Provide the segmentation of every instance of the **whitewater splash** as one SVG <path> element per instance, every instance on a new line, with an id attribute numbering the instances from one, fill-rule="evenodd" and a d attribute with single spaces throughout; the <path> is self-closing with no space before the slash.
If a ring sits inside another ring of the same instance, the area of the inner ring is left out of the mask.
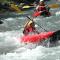
<path id="1" fill-rule="evenodd" d="M 55 13 L 57 14 L 55 15 L 60 15 L 60 11 L 59 11 Z"/>
<path id="2" fill-rule="evenodd" d="M 44 47 L 37 44 L 26 44 L 28 45 L 24 44 L 21 44 L 19 40 L 18 40 L 22 35 L 22 29 L 20 27 L 24 25 L 24 24 L 25 21 L 23 16 L 22 18 L 18 17 L 12 18 L 14 17 L 10 18 L 8 18 L 3 20 L 4 22 L 4 24 L 0 25 L 0 32 L 1 30 L 0 35 L 0 60 L 60 60 L 60 46 L 53 47 L 47 48 L 49 47 Z M 57 10 L 57 12 L 55 12 L 55 8 L 54 10 L 51 11 L 53 11 L 57 14 L 54 16 L 49 17 L 41 19 L 39 17 L 37 21 L 37 17 L 36 19 L 36 23 L 39 25 L 35 25 L 41 29 L 37 29 L 41 32 L 42 31 L 45 31 L 40 27 L 38 26 L 41 25 L 41 26 L 49 31 L 49 30 L 54 31 L 60 29 L 59 26 L 60 28 L 60 15 Z"/>
<path id="3" fill-rule="evenodd" d="M 59 60 L 60 58 L 60 47 L 52 48 L 47 48 L 40 46 L 39 46 L 36 48 L 31 50 L 29 49 L 23 48 L 25 47 L 18 49 L 20 51 L 16 52 L 16 51 L 12 53 L 7 53 L 6 55 L 2 54 L 4 55 L 0 55 L 0 59 L 3 60 L 16 60 L 14 59 L 19 60 L 48 60 L 46 59 L 53 60 Z"/>
<path id="4" fill-rule="evenodd" d="M 0 32 L 0 54 L 4 53 L 2 54 L 6 53 L 10 52 L 10 51 L 15 49 L 21 45 L 18 44 L 20 44 L 18 40 L 17 41 L 18 36 L 21 37 L 19 36 L 21 35 L 16 36 L 19 32 L 16 33 L 16 31 L 14 32 L 15 31 L 7 32 L 9 31 L 5 32 Z"/>

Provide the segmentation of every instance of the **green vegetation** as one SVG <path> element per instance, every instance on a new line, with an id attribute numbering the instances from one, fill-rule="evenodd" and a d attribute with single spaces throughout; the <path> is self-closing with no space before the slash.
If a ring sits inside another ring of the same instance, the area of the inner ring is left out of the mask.
<path id="1" fill-rule="evenodd" d="M 20 2 L 23 6 L 25 4 L 23 3 L 29 4 L 35 0 L 0 0 L 0 13 L 3 12 L 7 11 L 8 9 L 10 11 L 12 9 L 9 9 L 10 3 L 15 2 L 12 4 L 18 4 L 20 7 Z"/>
<path id="2" fill-rule="evenodd" d="M 0 2 L 7 2 L 7 0 L 0 0 Z"/>
<path id="3" fill-rule="evenodd" d="M 10 1 L 22 3 L 20 2 L 29 2 L 30 3 L 36 1 L 34 0 L 0 0 L 0 2 L 10 2 Z"/>

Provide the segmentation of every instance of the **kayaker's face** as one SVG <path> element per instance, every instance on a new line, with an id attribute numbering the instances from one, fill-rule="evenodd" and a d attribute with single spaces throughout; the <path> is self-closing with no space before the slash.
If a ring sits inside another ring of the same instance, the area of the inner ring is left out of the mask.
<path id="1" fill-rule="evenodd" d="M 30 26 L 33 27 L 36 25 L 33 23 L 31 23 Z"/>
<path id="2" fill-rule="evenodd" d="M 40 6 L 44 6 L 45 5 L 43 1 L 39 3 Z"/>

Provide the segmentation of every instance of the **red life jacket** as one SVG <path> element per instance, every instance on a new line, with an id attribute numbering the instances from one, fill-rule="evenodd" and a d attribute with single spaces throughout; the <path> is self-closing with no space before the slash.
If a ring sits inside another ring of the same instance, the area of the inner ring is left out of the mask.
<path id="1" fill-rule="evenodd" d="M 36 28 L 30 27 L 27 28 L 28 32 L 33 32 L 35 29 Z"/>
<path id="2" fill-rule="evenodd" d="M 38 9 L 38 11 L 46 11 L 46 7 L 44 6 L 39 6 Z"/>
<path id="3" fill-rule="evenodd" d="M 25 29 L 25 33 L 28 34 L 30 32 L 34 32 L 35 30 L 35 28 L 29 27 Z"/>

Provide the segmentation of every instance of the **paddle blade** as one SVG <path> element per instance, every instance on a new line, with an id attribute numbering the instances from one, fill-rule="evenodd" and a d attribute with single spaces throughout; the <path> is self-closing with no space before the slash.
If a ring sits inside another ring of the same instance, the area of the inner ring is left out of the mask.
<path id="1" fill-rule="evenodd" d="M 23 8 L 30 8 L 32 6 L 23 6 Z"/>
<path id="2" fill-rule="evenodd" d="M 24 9 L 34 8 L 34 6 L 31 6 L 27 5 L 22 7 Z"/>
<path id="3" fill-rule="evenodd" d="M 59 8 L 60 6 L 60 4 L 52 4 L 48 6 L 51 8 Z"/>

